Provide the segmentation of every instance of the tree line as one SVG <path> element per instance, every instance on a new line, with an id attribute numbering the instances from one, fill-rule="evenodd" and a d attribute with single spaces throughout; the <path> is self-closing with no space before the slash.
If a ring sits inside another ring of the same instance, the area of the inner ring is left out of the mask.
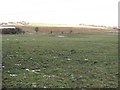
<path id="1" fill-rule="evenodd" d="M 24 34 L 26 32 L 24 31 L 20 28 L 3 28 L 5 29 L 1 29 L 1 34 Z"/>

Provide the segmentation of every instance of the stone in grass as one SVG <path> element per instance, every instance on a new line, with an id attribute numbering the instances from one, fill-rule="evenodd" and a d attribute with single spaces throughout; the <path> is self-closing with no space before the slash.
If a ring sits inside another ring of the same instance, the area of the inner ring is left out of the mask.
<path id="1" fill-rule="evenodd" d="M 30 58 L 31 61 L 33 58 Z"/>
<path id="2" fill-rule="evenodd" d="M 31 71 L 29 69 L 25 69 L 27 71 Z"/>
<path id="3" fill-rule="evenodd" d="M 15 66 L 21 66 L 21 64 L 15 64 Z"/>
<path id="4" fill-rule="evenodd" d="M 41 71 L 41 69 L 37 69 L 34 71 L 39 72 Z"/>
<path id="5" fill-rule="evenodd" d="M 53 58 L 55 59 L 57 57 L 54 56 Z"/>
<path id="6" fill-rule="evenodd" d="M 43 88 L 47 88 L 45 85 Z"/>
<path id="7" fill-rule="evenodd" d="M 5 67 L 6 66 L 2 66 L 3 70 Z"/>
<path id="8" fill-rule="evenodd" d="M 7 72 L 10 73 L 9 69 Z"/>
<path id="9" fill-rule="evenodd" d="M 83 60 L 88 61 L 87 57 L 86 59 Z"/>
<path id="10" fill-rule="evenodd" d="M 81 75 L 80 74 L 79 79 L 82 79 L 84 77 Z"/>
<path id="11" fill-rule="evenodd" d="M 67 60 L 70 61 L 72 59 L 68 58 Z"/>
<path id="12" fill-rule="evenodd" d="M 32 87 L 37 87 L 36 83 L 34 83 L 36 82 L 32 83 Z"/>
<path id="13" fill-rule="evenodd" d="M 10 74 L 11 77 L 16 77 L 18 75 L 16 74 Z"/>

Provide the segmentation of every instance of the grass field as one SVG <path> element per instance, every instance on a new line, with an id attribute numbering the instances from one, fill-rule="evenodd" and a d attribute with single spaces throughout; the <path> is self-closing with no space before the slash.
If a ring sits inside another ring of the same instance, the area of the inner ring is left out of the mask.
<path id="1" fill-rule="evenodd" d="M 57 87 L 61 88 L 66 87 L 64 88 L 73 87 L 71 88 L 80 87 L 101 88 L 105 88 L 107 87 L 114 88 L 118 87 L 118 38 L 117 33 L 103 32 L 95 33 L 89 33 L 85 32 L 87 33 L 73 34 L 63 34 L 63 36 L 53 35 L 48 34 L 42 35 L 43 34 L 25 35 L 3 35 L 2 37 L 3 61 L 2 59 L 3 69 L 3 87 L 10 88 L 19 88 L 17 87 L 26 88 L 31 88 L 35 87 L 44 88 L 50 88 L 48 87 L 57 88 Z"/>

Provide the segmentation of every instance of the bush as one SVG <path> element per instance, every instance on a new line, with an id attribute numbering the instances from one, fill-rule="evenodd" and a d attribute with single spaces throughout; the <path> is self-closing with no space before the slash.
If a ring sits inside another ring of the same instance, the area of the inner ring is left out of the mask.
<path id="1" fill-rule="evenodd" d="M 35 27 L 35 31 L 38 32 L 39 30 L 39 28 L 37 27 Z"/>
<path id="2" fill-rule="evenodd" d="M 24 31 L 20 28 L 8 28 L 6 29 L 2 29 L 2 32 L 0 33 L 5 34 L 22 34 L 23 33 L 24 35 L 25 31 Z"/>

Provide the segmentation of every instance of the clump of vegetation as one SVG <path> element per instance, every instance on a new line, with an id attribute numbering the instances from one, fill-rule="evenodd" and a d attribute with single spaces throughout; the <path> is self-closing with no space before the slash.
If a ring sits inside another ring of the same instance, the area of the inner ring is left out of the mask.
<path id="1" fill-rule="evenodd" d="M 50 31 L 50 34 L 54 33 L 52 32 L 54 31 Z"/>
<path id="2" fill-rule="evenodd" d="M 35 27 L 35 31 L 38 32 L 39 30 L 39 28 L 37 27 Z"/>
<path id="3" fill-rule="evenodd" d="M 71 34 L 73 31 L 71 29 L 69 33 Z"/>
<path id="4" fill-rule="evenodd" d="M 1 30 L 3 31 L 0 33 L 5 34 L 24 34 L 26 32 L 24 31 L 20 28 L 6 28 Z"/>

